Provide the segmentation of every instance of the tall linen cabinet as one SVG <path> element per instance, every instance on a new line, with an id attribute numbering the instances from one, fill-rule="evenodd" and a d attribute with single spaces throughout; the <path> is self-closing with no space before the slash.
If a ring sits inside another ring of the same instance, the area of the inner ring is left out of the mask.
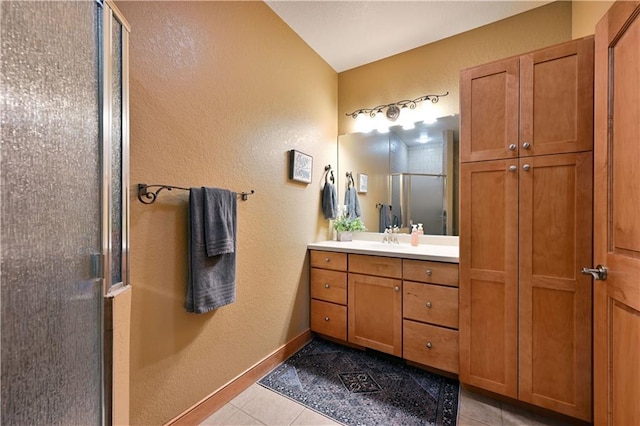
<path id="1" fill-rule="evenodd" d="M 587 37 L 523 55 L 461 71 L 460 227 L 460 380 L 467 384 L 585 420 L 591 420 L 592 287 L 590 278 L 580 274 L 581 267 L 591 264 L 592 255 L 593 45 L 593 37 Z"/>

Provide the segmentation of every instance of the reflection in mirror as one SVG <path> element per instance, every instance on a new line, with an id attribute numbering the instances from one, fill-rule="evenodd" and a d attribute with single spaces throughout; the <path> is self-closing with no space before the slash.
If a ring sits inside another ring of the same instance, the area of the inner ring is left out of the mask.
<path id="1" fill-rule="evenodd" d="M 389 133 L 383 134 L 376 132 L 341 135 L 338 141 L 338 180 L 339 200 L 342 204 L 346 185 L 345 173 L 350 172 L 354 174 L 362 173 L 368 175 L 368 192 L 358 194 L 363 221 L 370 232 L 382 232 L 386 224 L 397 224 L 403 232 L 409 232 L 412 224 L 422 223 L 426 235 L 458 235 L 458 205 L 457 201 L 459 120 L 457 115 L 439 118 L 432 123 L 417 122 L 412 130 L 398 126 L 391 127 Z M 381 217 L 381 213 L 389 205 L 390 211 L 385 220 Z"/>

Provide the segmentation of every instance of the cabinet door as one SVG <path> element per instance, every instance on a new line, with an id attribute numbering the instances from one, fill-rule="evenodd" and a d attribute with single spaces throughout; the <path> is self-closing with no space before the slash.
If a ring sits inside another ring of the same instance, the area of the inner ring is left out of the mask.
<path id="1" fill-rule="evenodd" d="M 640 216 L 638 212 L 640 204 L 640 81 L 637 74 L 640 69 L 640 1 L 616 1 L 596 27 L 596 57 L 595 160 L 594 259 L 591 268 L 599 264 L 608 267 L 608 279 L 594 281 L 594 406 L 594 424 L 599 425 L 640 425 Z"/>
<path id="2" fill-rule="evenodd" d="M 523 55 L 520 60 L 520 148 L 519 153 L 521 157 L 526 156 L 585 151 L 593 149 L 593 72 L 594 50 L 593 36 Z"/>
<path id="3" fill-rule="evenodd" d="M 519 399 L 587 421 L 591 420 L 591 311 L 591 278 L 580 273 L 582 265 L 590 265 L 592 254 L 592 153 L 585 153 L 520 158 L 519 186 L 520 192 L 519 211 L 520 225 L 519 255 L 520 305 L 519 356 Z"/>
<path id="4" fill-rule="evenodd" d="M 460 154 L 461 162 L 467 162 L 518 157 L 518 140 L 519 58 L 513 58 L 461 71 L 460 81 L 461 135 Z"/>
<path id="5" fill-rule="evenodd" d="M 501 160 L 484 162 L 460 164 L 460 283 L 459 287 L 460 301 L 460 381 L 510 397 L 517 398 L 517 343 L 518 299 L 517 281 L 518 237 L 518 179 L 517 160 Z"/>
<path id="6" fill-rule="evenodd" d="M 362 275 L 349 273 L 348 282 L 348 337 L 350 342 L 380 351 L 402 357 L 402 280 Z"/>

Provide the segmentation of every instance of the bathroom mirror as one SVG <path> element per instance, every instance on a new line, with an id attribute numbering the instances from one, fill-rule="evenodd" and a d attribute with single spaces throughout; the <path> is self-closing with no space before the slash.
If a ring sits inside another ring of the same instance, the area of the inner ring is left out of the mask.
<path id="1" fill-rule="evenodd" d="M 348 171 L 355 177 L 360 174 L 367 175 L 367 192 L 358 192 L 358 200 L 366 228 L 371 232 L 382 232 L 382 225 L 390 222 L 398 225 L 403 233 L 409 232 L 412 224 L 422 223 L 426 235 L 458 235 L 458 167 L 459 115 L 440 117 L 432 123 L 418 122 L 412 130 L 398 126 L 391 126 L 388 133 L 371 132 L 340 135 L 338 139 L 338 162 L 337 183 L 339 204 L 343 204 Z M 380 211 L 390 206 L 390 211 L 385 221 L 380 220 Z"/>

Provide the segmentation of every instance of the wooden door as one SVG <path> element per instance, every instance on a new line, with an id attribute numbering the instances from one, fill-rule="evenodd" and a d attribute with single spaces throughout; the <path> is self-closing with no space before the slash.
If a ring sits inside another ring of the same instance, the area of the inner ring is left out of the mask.
<path id="1" fill-rule="evenodd" d="M 594 411 L 595 423 L 599 425 L 640 425 L 640 16 L 640 1 L 624 1 L 615 3 L 596 27 L 595 162 L 594 263 L 608 267 L 607 279 L 594 281 Z"/>
<path id="2" fill-rule="evenodd" d="M 518 154 L 518 134 L 519 62 L 518 57 L 484 65 L 462 71 L 460 79 L 461 125 L 461 149 L 460 156 L 461 162 L 466 162 L 510 158 L 516 158 Z"/>
<path id="3" fill-rule="evenodd" d="M 459 286 L 460 302 L 460 381 L 517 399 L 517 363 L 518 283 L 517 279 L 518 239 L 518 160 L 514 159 L 460 164 L 460 282 Z"/>
<path id="4" fill-rule="evenodd" d="M 582 266 L 589 263 L 592 257 L 592 181 L 593 165 L 591 152 L 521 158 L 519 173 L 519 309 L 519 399 L 542 407 L 587 421 L 591 420 L 592 291 L 590 278 L 580 273 Z"/>
<path id="5" fill-rule="evenodd" d="M 594 57 L 593 36 L 572 41 L 524 55 L 520 58 L 520 157 L 526 156 L 587 151 L 592 150 L 593 142 L 593 65 Z"/>
<path id="6" fill-rule="evenodd" d="M 398 279 L 386 278 L 349 273 L 348 280 L 348 340 L 353 343 L 397 356 L 402 356 L 402 281 Z"/>

